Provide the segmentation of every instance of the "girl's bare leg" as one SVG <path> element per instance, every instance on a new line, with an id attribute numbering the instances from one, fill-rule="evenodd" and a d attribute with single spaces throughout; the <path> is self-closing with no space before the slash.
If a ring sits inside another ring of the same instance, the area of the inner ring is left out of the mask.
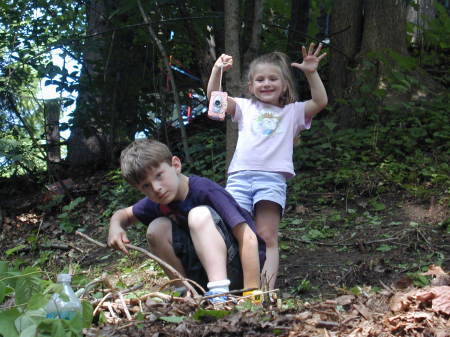
<path id="1" fill-rule="evenodd" d="M 262 281 L 268 283 L 269 289 L 274 289 L 279 266 L 278 228 L 281 218 L 281 208 L 279 204 L 270 201 L 262 200 L 255 205 L 255 219 L 257 231 L 259 235 L 266 242 L 266 260 L 262 272 Z"/>

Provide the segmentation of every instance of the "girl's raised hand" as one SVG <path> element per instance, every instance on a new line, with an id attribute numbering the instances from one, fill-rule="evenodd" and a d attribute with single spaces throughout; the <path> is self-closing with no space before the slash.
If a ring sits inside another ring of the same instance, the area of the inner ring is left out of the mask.
<path id="1" fill-rule="evenodd" d="M 224 54 L 222 54 L 216 61 L 214 65 L 215 67 L 219 68 L 223 67 L 223 71 L 225 71 L 231 68 L 233 64 L 233 60 L 232 56 Z"/>
<path id="2" fill-rule="evenodd" d="M 327 54 L 325 53 L 319 55 L 322 48 L 322 44 L 320 42 L 316 50 L 314 50 L 315 43 L 311 43 L 307 52 L 305 46 L 302 46 L 303 63 L 292 63 L 291 65 L 301 70 L 306 73 L 312 73 L 316 71 L 318 67 L 319 63 Z"/>

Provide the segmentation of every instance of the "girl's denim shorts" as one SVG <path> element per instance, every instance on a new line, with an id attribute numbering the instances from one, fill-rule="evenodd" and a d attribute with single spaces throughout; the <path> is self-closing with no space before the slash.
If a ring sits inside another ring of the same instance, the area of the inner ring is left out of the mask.
<path id="1" fill-rule="evenodd" d="M 282 209 L 282 214 L 285 207 L 286 197 L 286 178 L 282 173 L 261 171 L 238 171 L 229 175 L 227 181 L 226 190 L 231 194 L 241 207 L 253 214 L 253 210 L 256 203 L 263 200 L 271 201 L 280 205 Z"/>

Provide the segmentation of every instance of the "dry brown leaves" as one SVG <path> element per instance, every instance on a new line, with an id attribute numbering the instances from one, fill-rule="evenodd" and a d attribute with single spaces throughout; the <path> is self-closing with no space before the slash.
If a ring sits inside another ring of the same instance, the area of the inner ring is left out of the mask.
<path id="1" fill-rule="evenodd" d="M 161 297 L 156 301 L 151 297 L 129 309 L 131 313 L 139 311 L 145 315 L 145 321 L 127 321 L 119 309 L 118 324 L 89 329 L 85 336 L 149 336 L 153 337 L 170 336 L 271 336 L 304 337 L 318 336 L 331 337 L 341 336 L 350 337 L 376 337 L 399 336 L 434 337 L 450 337 L 450 285 L 431 285 L 422 289 L 410 287 L 399 291 L 386 285 L 382 291 L 375 293 L 364 287 L 359 295 L 345 294 L 332 300 L 315 303 L 303 303 L 294 308 L 287 309 L 273 303 L 266 303 L 262 306 L 243 309 L 232 308 L 226 317 L 219 319 L 207 315 L 198 320 L 193 318 L 194 312 L 211 308 L 204 303 L 200 304 L 192 300 L 171 299 L 167 297 L 163 302 Z M 438 279 L 449 275 L 433 265 L 426 274 Z M 161 319 L 168 316 L 185 317 L 181 323 L 170 323 Z M 120 308 L 120 300 L 113 304 Z"/>

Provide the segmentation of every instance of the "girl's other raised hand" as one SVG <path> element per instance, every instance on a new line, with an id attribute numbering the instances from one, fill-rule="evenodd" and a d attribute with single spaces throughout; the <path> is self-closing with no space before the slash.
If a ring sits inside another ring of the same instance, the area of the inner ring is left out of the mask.
<path id="1" fill-rule="evenodd" d="M 219 68 L 223 67 L 223 71 L 225 71 L 231 68 L 233 64 L 233 60 L 232 56 L 224 54 L 222 54 L 216 61 L 214 65 L 215 67 Z"/>
<path id="2" fill-rule="evenodd" d="M 320 42 L 318 46 L 314 51 L 315 44 L 311 43 L 307 52 L 305 46 L 302 46 L 302 53 L 303 59 L 302 63 L 292 63 L 291 65 L 301 70 L 306 73 L 312 73 L 316 71 L 318 67 L 319 63 L 328 53 L 323 53 L 319 55 L 322 48 L 322 44 Z"/>

